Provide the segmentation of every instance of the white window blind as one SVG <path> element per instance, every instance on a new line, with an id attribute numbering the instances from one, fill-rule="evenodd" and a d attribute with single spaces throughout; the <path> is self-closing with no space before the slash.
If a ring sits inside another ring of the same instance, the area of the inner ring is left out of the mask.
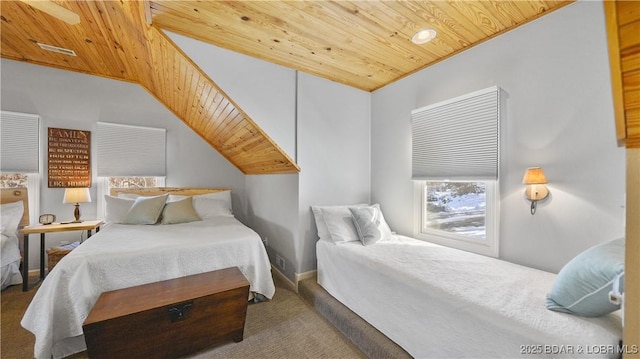
<path id="1" fill-rule="evenodd" d="M 97 175 L 101 177 L 120 176 L 166 176 L 166 129 L 97 122 Z"/>
<path id="2" fill-rule="evenodd" d="M 40 151 L 39 142 L 39 116 L 37 115 L 4 111 L 0 111 L 0 166 L 2 172 L 35 173 L 39 173 L 39 155 Z"/>
<path id="3" fill-rule="evenodd" d="M 497 180 L 499 164 L 499 129 L 500 123 L 499 88 L 496 86 L 421 108 L 412 111 L 412 180 L 440 180 L 463 181 Z"/>

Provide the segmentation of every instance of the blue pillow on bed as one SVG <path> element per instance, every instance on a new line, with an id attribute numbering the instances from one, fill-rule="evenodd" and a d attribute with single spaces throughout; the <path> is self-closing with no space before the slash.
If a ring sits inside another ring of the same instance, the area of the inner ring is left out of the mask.
<path id="1" fill-rule="evenodd" d="M 557 277 L 551 291 L 547 296 L 546 307 L 551 310 L 587 317 L 595 317 L 604 315 L 620 309 L 620 305 L 615 305 L 609 301 L 609 293 L 612 289 L 614 281 L 620 281 L 622 287 L 624 280 L 618 277 L 620 275 L 624 276 L 624 266 L 625 246 L 624 237 L 589 248 L 574 258 L 562 268 Z"/>

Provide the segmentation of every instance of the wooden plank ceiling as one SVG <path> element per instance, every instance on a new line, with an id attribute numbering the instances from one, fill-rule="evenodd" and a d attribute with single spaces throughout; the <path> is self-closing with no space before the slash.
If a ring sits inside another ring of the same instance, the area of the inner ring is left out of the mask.
<path id="1" fill-rule="evenodd" d="M 372 91 L 536 18 L 571 2 L 569 1 L 544 0 L 536 1 L 509 0 L 487 1 L 392 1 L 388 0 L 364 1 L 151 1 L 152 22 L 162 28 L 242 53 L 368 91 Z M 423 28 L 435 29 L 438 35 L 433 41 L 424 45 L 415 45 L 410 41 L 414 33 Z"/>
<path id="2" fill-rule="evenodd" d="M 97 75 L 140 84 L 221 154 L 245 174 L 298 173 L 300 167 L 236 104 L 158 28 L 146 23 L 147 8 L 144 2 L 130 1 L 56 1 L 61 5 L 80 15 L 80 24 L 71 25 L 21 2 L 11 1 L 1 1 L 1 55 L 5 58 Z M 42 43 L 73 50 L 78 56 L 71 56 L 43 50 L 37 44 Z"/>
<path id="3" fill-rule="evenodd" d="M 432 1 L 184 1 L 51 1 L 79 15 L 80 24 L 71 25 L 19 1 L 0 2 L 1 24 L 1 57 L 139 83 L 245 174 L 299 172 L 299 167 L 230 98 L 163 33 L 164 29 L 367 91 L 372 91 L 570 3 L 564 0 Z M 432 28 L 439 34 L 431 43 L 415 46 L 409 39 L 420 28 Z M 77 57 L 41 50 L 39 43 L 75 50 Z"/>
<path id="4" fill-rule="evenodd" d="M 605 12 L 607 21 L 609 50 L 614 104 L 618 140 L 624 143 L 627 148 L 640 148 L 640 7 L 640 2 L 628 2 L 605 2 Z"/>

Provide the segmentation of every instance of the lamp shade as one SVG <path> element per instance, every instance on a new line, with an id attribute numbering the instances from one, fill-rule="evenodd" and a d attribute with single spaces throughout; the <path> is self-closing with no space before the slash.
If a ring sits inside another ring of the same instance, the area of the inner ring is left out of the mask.
<path id="1" fill-rule="evenodd" d="M 91 198 L 89 188 L 66 188 L 64 195 L 63 203 L 80 203 L 91 202 Z"/>
<path id="2" fill-rule="evenodd" d="M 524 175 L 522 183 L 527 185 L 534 184 L 546 184 L 547 180 L 542 169 L 539 167 L 530 167 L 532 168 L 527 168 Z"/>

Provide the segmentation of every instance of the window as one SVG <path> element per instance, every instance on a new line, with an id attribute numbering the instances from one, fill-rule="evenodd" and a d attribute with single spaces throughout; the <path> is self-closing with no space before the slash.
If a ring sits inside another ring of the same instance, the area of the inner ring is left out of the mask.
<path id="1" fill-rule="evenodd" d="M 0 188 L 9 188 L 28 187 L 28 175 L 23 173 L 2 173 L 0 176 Z"/>
<path id="2" fill-rule="evenodd" d="M 5 111 L 0 111 L 0 186 L 4 188 L 26 187 L 28 192 L 29 219 L 31 224 L 38 223 L 39 209 L 40 177 L 40 123 L 38 115 Z"/>
<path id="3" fill-rule="evenodd" d="M 101 177 L 124 176 L 165 176 L 166 170 L 166 129 L 97 122 L 97 175 Z"/>
<path id="4" fill-rule="evenodd" d="M 497 231 L 498 205 L 498 186 L 500 123 L 500 89 L 494 86 L 412 111 L 412 178 L 415 182 L 414 237 L 461 249 L 497 257 L 499 247 Z"/>
<path id="5" fill-rule="evenodd" d="M 416 203 L 416 211 L 419 215 L 415 222 L 417 227 L 414 234 L 417 238 L 452 247 L 495 257 L 498 253 L 497 228 L 497 206 L 496 181 L 470 182 L 416 181 L 416 197 L 420 199 Z"/>
<path id="6" fill-rule="evenodd" d="M 40 150 L 39 142 L 40 138 L 39 116 L 31 114 L 4 111 L 0 111 L 0 160 L 2 172 L 9 173 L 39 173 L 40 160 L 39 156 Z"/>
<path id="7" fill-rule="evenodd" d="M 109 177 L 109 189 L 114 188 L 140 188 L 157 187 L 159 181 L 158 177 Z"/>
<path id="8" fill-rule="evenodd" d="M 97 190 L 98 194 L 97 205 L 97 214 L 98 218 L 105 218 L 106 210 L 106 204 L 104 198 L 105 195 L 110 195 L 110 188 L 138 188 L 159 187 L 163 187 L 165 184 L 165 177 L 143 176 L 119 176 L 117 177 L 98 177 L 97 182 Z"/>
<path id="9" fill-rule="evenodd" d="M 479 239 L 486 238 L 485 218 L 486 214 L 486 191 L 485 184 L 481 182 L 429 182 L 425 183 L 424 211 L 423 230 L 439 230 Z"/>
<path id="10" fill-rule="evenodd" d="M 99 218 L 105 218 L 105 205 L 104 196 L 110 194 L 110 188 L 130 188 L 161 187 L 165 185 L 166 164 L 166 129 L 97 122 L 97 156 L 98 160 L 97 169 L 97 214 Z"/>

